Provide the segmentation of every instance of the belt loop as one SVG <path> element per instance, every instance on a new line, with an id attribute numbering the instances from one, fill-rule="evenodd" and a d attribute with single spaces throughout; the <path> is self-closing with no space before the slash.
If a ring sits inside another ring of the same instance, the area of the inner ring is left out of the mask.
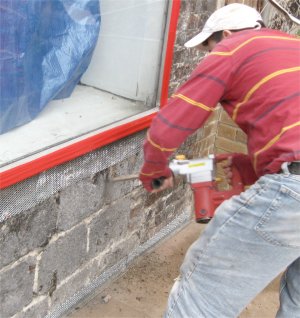
<path id="1" fill-rule="evenodd" d="M 281 168 L 283 173 L 287 175 L 291 174 L 290 173 L 288 168 L 289 162 L 284 162 L 283 164 L 282 162 Z"/>

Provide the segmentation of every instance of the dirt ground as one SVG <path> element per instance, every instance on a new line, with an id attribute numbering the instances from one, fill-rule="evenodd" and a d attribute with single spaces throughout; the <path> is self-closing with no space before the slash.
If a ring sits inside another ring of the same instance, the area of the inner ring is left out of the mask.
<path id="1" fill-rule="evenodd" d="M 160 244 L 151 252 L 139 258 L 135 263 L 125 274 L 109 285 L 104 289 L 97 291 L 92 299 L 84 304 L 68 316 L 70 318 L 157 318 L 161 317 L 165 309 L 168 294 L 174 282 L 179 273 L 179 269 L 186 251 L 195 239 L 199 236 L 205 225 L 200 225 L 193 222 L 182 230 L 170 238 Z M 278 306 L 278 293 L 279 277 L 249 304 L 240 316 L 240 318 L 271 318 L 275 316 Z"/>

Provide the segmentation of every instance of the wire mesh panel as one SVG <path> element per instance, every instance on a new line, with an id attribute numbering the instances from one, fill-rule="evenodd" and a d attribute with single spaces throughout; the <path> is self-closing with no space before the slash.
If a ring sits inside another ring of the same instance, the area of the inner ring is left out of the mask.
<path id="1" fill-rule="evenodd" d="M 141 151 L 142 144 L 144 139 L 144 132 L 140 132 L 132 136 L 120 140 L 116 142 L 61 165 L 46 171 L 40 174 L 0 191 L 0 222 L 30 208 L 45 200 L 60 190 L 83 179 L 114 165 L 131 156 Z"/>

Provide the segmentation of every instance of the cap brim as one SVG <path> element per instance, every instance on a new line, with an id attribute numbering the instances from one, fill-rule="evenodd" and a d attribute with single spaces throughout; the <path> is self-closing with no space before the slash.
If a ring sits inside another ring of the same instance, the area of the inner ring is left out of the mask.
<path id="1" fill-rule="evenodd" d="M 185 43 L 184 46 L 189 48 L 197 46 L 201 44 L 207 40 L 212 34 L 212 32 L 203 32 L 203 31 Z"/>

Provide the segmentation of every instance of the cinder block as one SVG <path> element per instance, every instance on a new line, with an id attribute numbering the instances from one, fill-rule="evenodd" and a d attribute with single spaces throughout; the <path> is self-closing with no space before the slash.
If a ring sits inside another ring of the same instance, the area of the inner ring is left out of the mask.
<path id="1" fill-rule="evenodd" d="M 141 162 L 141 155 L 139 154 L 135 154 L 125 160 L 122 161 L 116 165 L 115 165 L 110 168 L 109 169 L 109 174 L 112 176 L 130 174 L 134 174 L 139 172 L 139 165 Z"/>
<path id="2" fill-rule="evenodd" d="M 180 202 L 185 200 L 186 198 L 190 196 L 191 192 L 191 188 L 189 184 L 186 182 L 186 178 L 184 177 L 178 177 L 180 176 L 176 177 L 176 186 L 173 190 L 170 196 L 169 195 L 165 201 L 165 206 L 167 207 L 170 205 L 182 204 Z M 180 211 L 179 210 L 178 215 L 182 213 L 182 211 Z"/>
<path id="3" fill-rule="evenodd" d="M 27 305 L 32 301 L 33 297 L 34 267 L 35 269 L 35 257 L 30 256 L 25 258 L 25 259 L 16 265 L 10 267 L 3 271 L 0 275 L 0 318 L 8 318 L 19 312 L 23 307 Z"/>
<path id="4" fill-rule="evenodd" d="M 127 257 L 130 253 L 131 252 L 140 245 L 140 240 L 139 233 L 135 232 L 128 236 L 120 242 L 112 247 L 106 254 L 104 258 L 104 260 L 105 268 L 108 269 L 119 262 L 123 259 Z"/>
<path id="5" fill-rule="evenodd" d="M 130 213 L 129 216 L 128 231 L 131 232 L 135 231 L 135 230 L 140 228 L 144 221 L 146 208 L 145 205 L 146 200 L 146 196 L 148 196 L 145 190 L 141 188 L 134 190 L 131 195 Z"/>
<path id="6" fill-rule="evenodd" d="M 209 0 L 205 1 L 197 1 L 201 3 L 202 3 L 203 9 L 204 10 L 208 10 L 206 11 L 210 13 L 210 14 L 216 10 L 217 1 L 214 1 Z"/>
<path id="7" fill-rule="evenodd" d="M 188 18 L 187 23 L 187 28 L 190 29 L 197 29 L 200 23 L 201 19 L 200 15 L 197 13 L 191 13 Z"/>
<path id="8" fill-rule="evenodd" d="M 34 299 L 29 305 L 27 309 L 25 309 L 21 312 L 14 316 L 13 318 L 42 318 L 47 316 L 49 305 L 48 297 L 39 297 L 42 299 Z"/>
<path id="9" fill-rule="evenodd" d="M 184 48 L 182 47 L 181 49 L 175 50 L 174 49 L 173 58 L 173 63 L 175 64 L 180 63 L 181 60 L 182 62 L 184 55 L 185 57 L 186 52 Z"/>
<path id="10" fill-rule="evenodd" d="M 114 167 L 112 171 L 110 173 L 108 178 L 106 187 L 105 192 L 105 202 L 106 204 L 110 204 L 115 201 L 116 201 L 132 192 L 136 188 L 141 186 L 140 182 L 139 182 L 138 178 L 130 180 L 121 181 L 115 182 L 113 180 L 114 177 L 125 175 L 135 174 L 139 174 L 139 169 L 136 169 L 133 173 L 129 170 L 123 169 L 118 172 L 115 172 L 119 169 L 115 167 Z M 141 165 L 138 167 L 141 168 Z"/>
<path id="11" fill-rule="evenodd" d="M 65 235 L 51 241 L 42 254 L 38 267 L 38 288 L 37 292 L 41 294 L 49 293 L 50 297 L 56 288 L 58 283 L 73 273 L 83 264 L 86 259 L 87 231 L 85 224 L 78 226 L 65 233 Z"/>
<path id="12" fill-rule="evenodd" d="M 91 260 L 81 271 L 77 271 L 75 275 L 74 275 L 64 283 L 59 286 L 53 293 L 51 299 L 52 309 L 60 305 L 66 301 L 76 293 L 93 283 L 97 278 L 112 266 L 116 264 L 130 253 L 134 248 L 138 246 L 138 238 L 136 234 L 129 237 L 124 241 L 110 249 L 108 249 L 106 254 L 99 258 Z"/>
<path id="13" fill-rule="evenodd" d="M 148 221 L 149 226 L 147 228 L 147 224 L 145 221 L 145 229 L 144 234 L 149 238 L 159 231 L 165 226 L 173 220 L 184 211 L 188 208 L 185 200 L 189 193 L 182 195 L 182 186 L 174 190 L 172 194 L 168 197 L 166 201 L 162 201 L 154 207 L 153 206 L 153 211 L 152 216 L 153 220 Z M 147 235 L 149 232 L 150 236 Z"/>
<path id="14" fill-rule="evenodd" d="M 140 184 L 138 179 L 133 179 L 135 180 L 127 180 L 123 181 L 113 182 L 108 181 L 105 194 L 105 203 L 108 205 L 113 203 L 114 202 L 127 195 L 131 192 L 138 187 L 140 187 Z"/>
<path id="15" fill-rule="evenodd" d="M 144 162 L 143 153 L 141 150 L 140 152 L 136 154 L 116 165 L 108 169 L 108 177 L 107 182 L 111 187 L 110 180 L 116 177 L 127 175 L 139 175 L 140 170 Z M 115 194 L 110 196 L 110 200 L 115 200 L 120 198 L 120 194 L 124 196 L 131 192 L 140 186 L 140 183 L 138 178 L 131 180 L 127 180 L 123 182 L 119 182 L 113 183 L 118 187 L 119 184 L 121 188 L 117 192 L 119 195 Z"/>
<path id="16" fill-rule="evenodd" d="M 210 1 L 190 0 L 181 2 L 180 14 L 177 27 L 176 40 L 174 52 L 174 62 L 171 74 L 171 78 L 169 88 L 169 92 L 172 93 L 181 84 L 185 81 L 202 58 L 203 58 L 204 54 L 198 50 L 194 49 L 186 49 L 183 47 L 184 43 L 198 33 L 211 13 L 216 8 L 216 1 Z M 183 63 L 185 67 L 181 66 L 181 70 L 179 72 L 177 64 Z M 179 51 L 183 49 L 185 53 L 176 54 L 177 50 Z"/>
<path id="17" fill-rule="evenodd" d="M 101 214 L 100 214 L 92 220 L 89 226 L 90 227 L 89 242 L 90 246 L 89 257 L 92 258 L 109 247 L 109 245 L 122 239 L 126 234 L 127 230 L 130 211 L 130 199 L 125 197 L 120 199 L 103 210 Z"/>
<path id="18" fill-rule="evenodd" d="M 59 195 L 59 206 L 58 219 L 57 224 L 58 230 L 66 230 L 77 224 L 85 218 L 89 216 L 99 210 L 105 203 L 104 198 L 104 194 L 106 181 L 106 177 L 105 173 L 99 173 L 90 178 L 88 178 L 74 184 L 61 191 Z"/>
<path id="19" fill-rule="evenodd" d="M 99 264 L 94 261 L 90 261 L 90 262 L 86 264 L 81 270 L 76 272 L 72 277 L 61 284 L 55 289 L 51 295 L 51 312 L 58 306 L 64 303 L 70 298 L 77 292 L 89 285 L 92 281 L 91 277 L 93 276 L 100 275 L 102 270 L 103 270 L 103 266 L 99 266 Z"/>
<path id="20" fill-rule="evenodd" d="M 143 162 L 143 158 L 142 153 L 131 156 L 130 158 L 129 158 L 110 168 L 108 172 L 108 177 L 106 189 L 105 194 L 105 203 L 108 204 L 118 200 L 119 198 L 123 197 L 132 192 L 135 188 L 140 187 L 140 184 L 138 178 L 129 180 L 114 182 L 112 180 L 116 177 L 128 175 L 138 175 Z"/>
<path id="21" fill-rule="evenodd" d="M 49 240 L 56 230 L 57 210 L 57 206 L 54 198 L 50 198 L 31 209 L 8 219 L 4 222 L 0 224 L 0 268 L 20 258 L 36 248 L 46 245 Z"/>

